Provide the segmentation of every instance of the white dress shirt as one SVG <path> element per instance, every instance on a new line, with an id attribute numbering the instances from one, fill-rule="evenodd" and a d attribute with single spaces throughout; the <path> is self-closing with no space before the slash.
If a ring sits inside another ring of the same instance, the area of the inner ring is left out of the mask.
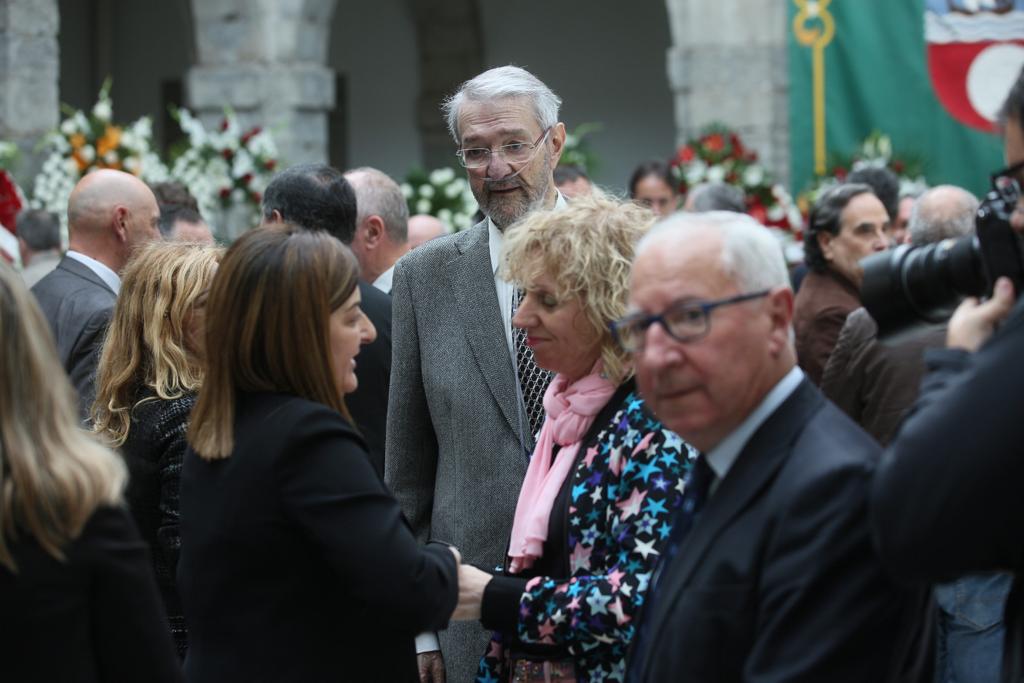
<path id="1" fill-rule="evenodd" d="M 119 275 L 104 264 L 86 255 L 69 249 L 66 253 L 67 256 L 85 265 L 97 275 L 115 294 L 119 294 L 121 282 Z"/>
<path id="2" fill-rule="evenodd" d="M 390 294 L 393 285 L 392 284 L 393 279 L 394 265 L 385 271 L 377 278 L 376 278 L 372 284 L 374 287 L 387 294 Z"/>
<path id="3" fill-rule="evenodd" d="M 708 464 L 716 476 L 710 490 L 713 494 L 721 480 L 725 477 L 739 455 L 750 439 L 767 418 L 796 390 L 805 375 L 799 367 L 794 366 L 768 393 L 762 401 L 739 426 L 713 448 L 705 456 Z"/>
<path id="4" fill-rule="evenodd" d="M 489 246 L 490 258 L 499 305 L 502 315 L 507 344 L 511 358 L 515 361 L 515 351 L 512 332 L 512 308 L 515 295 L 515 288 L 514 284 L 503 279 L 499 273 L 504 236 L 502 232 L 488 216 Z M 555 208 L 560 210 L 568 205 L 562 193 L 557 192 Z"/>

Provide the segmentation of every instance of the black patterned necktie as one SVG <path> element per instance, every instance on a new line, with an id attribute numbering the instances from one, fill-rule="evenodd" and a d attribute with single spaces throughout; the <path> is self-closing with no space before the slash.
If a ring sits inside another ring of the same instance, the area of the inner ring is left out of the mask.
<path id="1" fill-rule="evenodd" d="M 512 327 L 518 377 L 526 411 L 531 435 L 536 435 L 540 429 L 545 416 L 543 404 L 543 397 L 552 378 L 551 373 L 537 366 L 532 349 L 526 343 L 526 332 L 523 328 Z M 514 316 L 523 297 L 523 291 L 517 287 L 513 297 L 512 316 Z"/>
<path id="2" fill-rule="evenodd" d="M 708 498 L 710 488 L 716 477 L 715 473 L 708 464 L 704 455 L 700 454 L 686 477 L 683 498 L 674 518 L 673 526 L 644 600 L 643 612 L 646 616 L 638 625 L 628 663 L 629 674 L 625 680 L 638 680 L 640 659 L 648 655 L 644 650 L 644 641 L 650 637 L 650 620 L 661 581 L 681 547 Z"/>
<path id="3" fill-rule="evenodd" d="M 715 479 L 715 473 L 708 464 L 704 455 L 700 453 L 685 480 L 684 492 L 679 509 L 676 513 L 671 532 L 656 573 L 654 582 L 651 587 L 651 594 L 657 587 L 658 580 L 663 575 L 678 552 L 681 545 L 692 528 L 708 497 L 711 485 Z"/>

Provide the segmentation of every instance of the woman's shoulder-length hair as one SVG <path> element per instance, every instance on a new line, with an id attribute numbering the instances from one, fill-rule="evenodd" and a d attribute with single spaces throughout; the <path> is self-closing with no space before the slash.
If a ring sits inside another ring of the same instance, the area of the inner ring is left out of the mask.
<path id="1" fill-rule="evenodd" d="M 233 450 L 237 392 L 275 392 L 291 394 L 329 406 L 351 420 L 335 382 L 328 317 L 349 298 L 357 285 L 358 263 L 349 249 L 325 232 L 313 232 L 288 224 L 257 228 L 239 238 L 223 257 L 207 301 L 206 373 L 188 431 L 188 442 L 205 459 L 227 458 Z"/>
<path id="2" fill-rule="evenodd" d="M 530 214 L 507 232 L 503 248 L 502 266 L 506 277 L 522 286 L 545 274 L 556 282 L 558 298 L 577 297 L 591 326 L 601 337 L 601 355 L 605 374 L 614 381 L 622 382 L 632 374 L 629 355 L 620 348 L 611 335 L 609 323 L 622 317 L 627 308 L 629 274 L 637 242 L 655 222 L 656 216 L 648 209 L 631 202 L 620 201 L 595 189 L 592 194 L 573 198 L 565 208 L 537 211 Z"/>
<path id="3" fill-rule="evenodd" d="M 119 504 L 127 477 L 123 461 L 81 428 L 73 390 L 58 358 L 51 330 L 31 294 L 14 271 L 0 259 L 0 371 L 0 556 L 0 564 L 14 572 L 18 570 L 8 543 L 18 538 L 33 538 L 46 553 L 63 560 L 62 547 L 77 537 L 98 506 Z"/>
<path id="4" fill-rule="evenodd" d="M 189 319 L 211 285 L 223 248 L 188 243 L 159 241 L 148 244 L 133 256 L 123 272 L 121 287 L 103 346 L 97 372 L 97 393 L 92 409 L 93 430 L 104 436 L 113 446 L 120 446 L 126 441 L 131 423 L 131 411 L 137 401 L 140 389 L 148 389 L 159 399 L 170 400 L 198 390 L 203 376 L 201 358 L 187 346 Z"/>

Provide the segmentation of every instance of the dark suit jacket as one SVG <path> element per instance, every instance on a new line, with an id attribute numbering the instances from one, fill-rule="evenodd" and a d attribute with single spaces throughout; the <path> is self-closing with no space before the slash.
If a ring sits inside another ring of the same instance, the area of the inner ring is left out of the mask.
<path id="1" fill-rule="evenodd" d="M 1010 316 L 986 344 L 974 354 L 946 349 L 929 351 L 926 355 L 928 370 L 917 403 L 887 451 L 873 485 L 871 513 L 877 544 L 890 569 L 901 577 L 918 581 L 943 581 L 975 571 L 1012 570 L 1018 576 L 1003 618 L 1007 628 L 1003 680 L 1024 681 L 1024 526 L 1024 456 L 1024 413 L 1020 400 L 1024 379 L 1024 299 L 1020 299 Z"/>
<path id="2" fill-rule="evenodd" d="M 823 272 L 811 271 L 806 275 L 796 296 L 793 322 L 798 362 L 814 385 L 820 385 L 825 367 L 836 343 L 843 325 L 849 313 L 860 306 L 858 290 L 853 283 L 831 270 Z"/>
<path id="3" fill-rule="evenodd" d="M 116 302 L 116 294 L 91 270 L 80 262 L 65 256 L 53 271 L 36 283 L 32 290 L 54 334 L 59 357 L 79 396 L 80 416 L 87 417 L 95 395 L 95 374 L 104 335 Z"/>
<path id="4" fill-rule="evenodd" d="M 366 442 L 368 451 L 375 469 L 382 478 L 384 473 L 386 426 L 391 368 L 391 338 L 392 312 L 391 297 L 369 284 L 359 281 L 362 302 L 361 307 L 376 329 L 377 335 L 375 341 L 361 348 L 356 360 L 357 390 L 345 397 L 346 406 Z"/>
<path id="5" fill-rule="evenodd" d="M 445 627 L 457 597 L 456 564 L 447 546 L 418 546 L 397 504 L 371 466 L 360 438 L 339 414 L 318 403 L 281 394 L 240 394 L 236 404 L 235 447 L 231 457 L 210 462 L 188 450 L 181 475 L 181 552 L 178 569 L 178 585 L 189 633 L 189 648 L 184 667 L 189 681 L 350 681 L 385 682 L 417 680 L 414 637 L 418 632 Z"/>
<path id="6" fill-rule="evenodd" d="M 707 683 L 776 681 L 818 683 L 876 683 L 921 679 L 897 675 L 903 667 L 925 597 L 897 587 L 887 577 L 872 547 L 866 515 L 868 486 L 880 448 L 805 380 L 755 433 L 711 497 L 658 584 L 643 615 L 644 646 L 630 655 L 634 681 L 678 681 Z"/>
<path id="7" fill-rule="evenodd" d="M 892 439 L 904 417 L 915 401 L 924 369 L 924 353 L 926 348 L 941 348 L 945 345 L 946 325 L 934 325 L 914 330 L 896 339 L 878 340 L 878 325 L 863 307 L 849 314 L 826 366 L 821 385 L 822 392 L 880 443 L 885 445 Z"/>
<path id="8" fill-rule="evenodd" d="M 19 571 L 13 574 L 0 564 L 0 633 L 0 678 L 7 681 L 135 683 L 139 681 L 173 682 L 182 680 L 180 665 L 174 651 L 144 542 L 140 538 L 126 509 L 105 507 L 95 511 L 78 538 L 63 549 L 67 561 L 59 561 L 41 549 L 33 539 L 23 538 L 9 546 Z"/>

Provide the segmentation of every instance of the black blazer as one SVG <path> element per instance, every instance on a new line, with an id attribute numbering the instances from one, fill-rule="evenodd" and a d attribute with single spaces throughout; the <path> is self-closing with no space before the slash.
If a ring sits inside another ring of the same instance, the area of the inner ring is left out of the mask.
<path id="1" fill-rule="evenodd" d="M 378 332 L 375 341 L 362 347 L 356 359 L 356 376 L 358 380 L 358 389 L 345 397 L 346 406 L 364 439 L 375 470 L 383 478 L 387 411 L 391 368 L 391 333 L 392 311 L 391 297 L 369 284 L 359 281 L 362 302 L 361 307 Z"/>
<path id="2" fill-rule="evenodd" d="M 13 574 L 0 564 L 0 678 L 7 682 L 33 681 L 87 683 L 181 682 L 180 664 L 174 651 L 146 549 L 126 509 L 105 507 L 96 510 L 77 539 L 64 548 L 66 562 L 56 560 L 31 539 L 24 537 L 10 546 L 19 571 Z"/>
<path id="3" fill-rule="evenodd" d="M 373 470 L 359 437 L 339 414 L 318 403 L 281 394 L 240 394 L 236 405 L 235 448 L 230 458 L 205 462 L 190 449 L 185 455 L 181 483 L 181 553 L 178 569 L 178 586 L 189 632 L 189 649 L 184 668 L 192 683 L 211 681 L 417 681 L 414 636 L 419 632 L 444 628 L 457 598 L 457 569 L 451 551 L 438 544 L 422 547 L 416 543 L 396 501 Z"/>
<path id="4" fill-rule="evenodd" d="M 78 394 L 80 414 L 83 419 L 87 417 L 95 395 L 95 373 L 104 336 L 116 302 L 116 295 L 89 267 L 65 255 L 54 269 L 31 288 L 53 332 L 60 360 Z"/>
<path id="5" fill-rule="evenodd" d="M 1020 399 L 1024 378 L 1024 298 L 1020 300 L 999 330 L 974 354 L 952 349 L 930 350 L 926 355 L 928 370 L 916 405 L 891 443 L 876 477 L 872 493 L 872 520 L 878 546 L 889 567 L 902 578 L 918 581 L 940 581 L 977 571 L 1010 570 L 1017 575 L 1004 615 L 1006 630 L 1003 681 L 1024 681 L 1024 456 L 1024 413 Z"/>
<path id="6" fill-rule="evenodd" d="M 129 480 L 125 495 L 130 510 L 144 541 L 149 545 L 154 573 L 168 617 L 170 628 L 179 656 L 184 657 L 187 647 L 185 623 L 175 582 L 175 573 L 180 547 L 179 524 L 179 485 L 182 462 L 187 445 L 185 437 L 190 413 L 196 401 L 196 394 L 186 394 L 176 399 L 158 399 L 154 391 L 147 388 L 135 395 L 128 437 L 120 450 L 129 469 Z"/>
<path id="7" fill-rule="evenodd" d="M 924 595 L 900 588 L 887 578 L 871 544 L 866 514 L 868 486 L 880 448 L 806 380 L 758 429 L 709 500 L 650 599 L 643 621 L 644 647 L 630 654 L 631 681 L 678 681 L 708 683 L 763 681 L 854 683 L 921 680 L 906 658 L 919 654 L 917 622 L 924 612 Z"/>

